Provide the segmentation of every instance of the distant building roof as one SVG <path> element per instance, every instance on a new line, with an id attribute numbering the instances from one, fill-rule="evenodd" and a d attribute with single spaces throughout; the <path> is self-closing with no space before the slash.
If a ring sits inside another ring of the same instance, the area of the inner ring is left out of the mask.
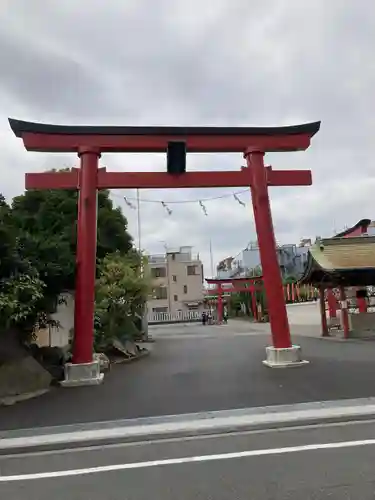
<path id="1" fill-rule="evenodd" d="M 366 233 L 367 229 L 371 224 L 371 220 L 369 219 L 362 219 L 353 226 L 334 236 L 336 238 L 350 237 L 359 236 L 364 233 Z"/>
<path id="2" fill-rule="evenodd" d="M 375 237 L 348 237 L 346 233 L 344 236 L 321 240 L 310 248 L 309 252 L 307 265 L 304 273 L 300 280 L 301 283 L 310 283 L 316 285 L 324 284 L 331 285 L 356 286 L 375 285 Z"/>

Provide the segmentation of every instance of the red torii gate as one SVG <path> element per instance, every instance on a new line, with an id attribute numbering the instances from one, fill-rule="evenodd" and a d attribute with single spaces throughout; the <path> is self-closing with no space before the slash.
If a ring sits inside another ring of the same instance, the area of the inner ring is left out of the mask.
<path id="1" fill-rule="evenodd" d="M 255 293 L 258 290 L 263 289 L 263 286 L 254 282 L 264 279 L 261 275 L 257 277 L 247 278 L 243 277 L 237 278 L 206 278 L 206 282 L 209 284 L 214 284 L 217 286 L 213 289 L 208 289 L 209 292 L 217 295 L 217 308 L 218 322 L 221 322 L 223 318 L 223 294 L 230 293 L 249 292 L 251 296 L 252 306 L 255 320 L 257 317 L 257 307 Z M 227 284 L 233 285 L 229 288 L 222 286 Z"/>
<path id="2" fill-rule="evenodd" d="M 270 367 L 301 363 L 300 350 L 297 346 L 292 346 L 281 277 L 276 252 L 276 247 L 268 191 L 268 186 L 299 186 L 312 184 L 311 170 L 293 170 L 275 171 L 264 165 L 264 153 L 269 152 L 300 151 L 309 148 L 311 139 L 319 130 L 320 122 L 288 127 L 175 127 L 61 126 L 35 123 L 9 119 L 10 126 L 17 137 L 21 138 L 27 151 L 50 152 L 74 152 L 80 157 L 80 169 L 67 172 L 26 173 L 26 189 L 74 189 L 79 191 L 77 237 L 76 276 L 73 362 L 66 366 L 66 385 L 100 383 L 99 363 L 93 361 L 94 301 L 96 258 L 97 189 L 146 188 L 153 189 L 207 187 L 250 187 L 265 287 L 268 301 L 273 347 L 267 347 L 267 363 Z M 225 171 L 167 172 L 108 172 L 103 168 L 98 168 L 101 153 L 165 152 L 175 143 L 182 144 L 186 152 L 239 152 L 244 154 L 248 166 L 237 170 Z"/>

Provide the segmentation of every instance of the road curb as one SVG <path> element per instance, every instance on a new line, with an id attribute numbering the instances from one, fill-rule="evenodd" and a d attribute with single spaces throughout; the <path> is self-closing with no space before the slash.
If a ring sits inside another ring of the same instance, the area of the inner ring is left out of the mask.
<path id="1" fill-rule="evenodd" d="M 292 427 L 304 425 L 315 425 L 321 423 L 335 423 L 353 420 L 367 420 L 375 418 L 375 398 L 362 399 L 274 406 L 235 410 L 229 410 L 190 414 L 155 417 L 54 427 L 4 432 L 0 433 L 0 455 L 11 455 L 25 453 L 57 450 L 106 445 L 116 443 L 133 443 L 156 440 L 176 438 L 182 438 L 245 431 Z"/>

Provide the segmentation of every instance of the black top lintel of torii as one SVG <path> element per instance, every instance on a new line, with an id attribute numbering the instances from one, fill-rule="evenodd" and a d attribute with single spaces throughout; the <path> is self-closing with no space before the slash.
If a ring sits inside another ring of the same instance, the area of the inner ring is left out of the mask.
<path id="1" fill-rule="evenodd" d="M 312 136 L 319 131 L 321 122 L 319 121 L 294 126 L 272 127 L 226 127 L 204 126 L 189 126 L 185 127 L 173 126 L 79 126 L 57 125 L 38 123 L 25 121 L 9 118 L 9 123 L 12 130 L 16 136 L 20 138 L 26 133 L 42 135 L 112 135 L 171 136 L 181 137 L 186 136 L 273 136 L 283 135 L 284 136 L 306 134 Z"/>

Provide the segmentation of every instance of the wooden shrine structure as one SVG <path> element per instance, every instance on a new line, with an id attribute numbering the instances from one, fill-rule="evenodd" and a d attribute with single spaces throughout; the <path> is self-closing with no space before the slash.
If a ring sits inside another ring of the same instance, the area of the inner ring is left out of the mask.
<path id="1" fill-rule="evenodd" d="M 300 279 L 301 284 L 311 284 L 319 288 L 321 323 L 323 336 L 328 336 L 332 321 L 336 318 L 336 312 L 338 304 L 341 314 L 341 325 L 334 321 L 335 326 L 342 326 L 344 338 L 348 338 L 351 327 L 350 322 L 369 321 L 368 317 L 364 318 L 349 318 L 347 288 L 357 288 L 357 292 L 355 297 L 360 314 L 367 314 L 367 305 L 366 286 L 375 286 L 375 237 L 363 236 L 347 237 L 343 236 L 320 240 L 309 249 L 307 265 L 304 275 Z M 326 301 L 328 306 L 329 319 L 327 322 L 326 307 Z M 375 315 L 369 319 L 375 324 Z M 335 297 L 334 290 L 338 291 Z"/>

